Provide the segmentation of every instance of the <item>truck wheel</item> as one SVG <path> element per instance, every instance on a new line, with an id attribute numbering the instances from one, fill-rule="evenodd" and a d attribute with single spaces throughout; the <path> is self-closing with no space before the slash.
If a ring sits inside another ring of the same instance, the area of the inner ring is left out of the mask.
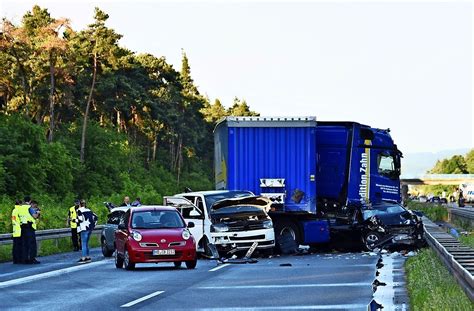
<path id="1" fill-rule="evenodd" d="M 284 220 L 276 222 L 275 231 L 277 249 L 283 254 L 292 254 L 296 252 L 298 248 L 300 237 L 299 230 L 297 224 L 291 221 Z"/>
<path id="2" fill-rule="evenodd" d="M 123 268 L 123 258 L 119 255 L 117 249 L 115 252 L 115 264 L 116 268 L 120 269 Z"/>
<path id="3" fill-rule="evenodd" d="M 371 251 L 374 249 L 374 244 L 375 244 L 380 241 L 381 237 L 379 233 L 373 231 L 366 233 L 363 239 L 363 242 L 366 250 Z"/>
<path id="4" fill-rule="evenodd" d="M 111 257 L 113 255 L 113 251 L 109 250 L 106 243 L 105 238 L 102 237 L 101 240 L 101 247 L 102 253 L 104 257 Z"/>

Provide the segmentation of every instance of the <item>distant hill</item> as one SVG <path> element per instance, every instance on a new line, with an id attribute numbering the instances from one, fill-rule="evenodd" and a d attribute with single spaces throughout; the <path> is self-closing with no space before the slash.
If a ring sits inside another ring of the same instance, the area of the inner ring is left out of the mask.
<path id="1" fill-rule="evenodd" d="M 461 149 L 445 150 L 433 153 L 431 152 L 409 153 L 403 155 L 402 164 L 402 178 L 408 178 L 416 175 L 425 174 L 429 170 L 433 168 L 437 160 L 441 160 L 443 159 L 452 157 L 454 155 L 465 155 L 472 148 L 465 148 Z"/>

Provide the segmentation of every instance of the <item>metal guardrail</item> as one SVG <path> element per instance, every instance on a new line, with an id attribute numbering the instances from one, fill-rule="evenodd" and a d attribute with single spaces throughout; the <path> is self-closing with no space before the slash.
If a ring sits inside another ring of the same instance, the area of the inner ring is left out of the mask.
<path id="1" fill-rule="evenodd" d="M 71 237 L 71 228 L 60 228 L 62 229 L 58 229 L 36 230 L 36 240 L 38 241 L 64 238 Z M 13 244 L 12 233 L 6 234 L 0 234 L 0 245 Z M 104 225 L 97 225 L 91 234 L 100 234 Z"/>
<path id="2" fill-rule="evenodd" d="M 425 234 L 425 238 L 432 249 L 436 252 L 438 256 L 444 263 L 471 300 L 474 301 L 474 249 L 461 244 L 459 241 L 449 234 L 440 229 L 440 227 L 425 217 L 423 219 Z"/>
<path id="3" fill-rule="evenodd" d="M 474 208 L 466 207 L 464 208 L 453 208 L 449 209 L 449 214 L 450 212 L 453 216 L 454 215 L 469 219 L 470 220 L 474 220 Z"/>

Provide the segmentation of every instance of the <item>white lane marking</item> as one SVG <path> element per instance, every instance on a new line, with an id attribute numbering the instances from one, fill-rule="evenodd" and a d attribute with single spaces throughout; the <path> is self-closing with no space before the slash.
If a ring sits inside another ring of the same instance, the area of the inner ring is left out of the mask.
<path id="1" fill-rule="evenodd" d="M 150 294 L 143 297 L 130 302 L 123 305 L 120 307 L 127 308 L 125 307 L 130 307 L 141 302 L 159 295 L 165 292 L 163 291 L 157 291 L 155 292 Z"/>
<path id="2" fill-rule="evenodd" d="M 318 305 L 296 306 L 279 306 L 257 307 L 249 307 L 227 308 L 206 308 L 198 309 L 203 311 L 206 310 L 212 311 L 217 310 L 258 310 L 332 310 L 336 309 L 353 310 L 361 309 L 362 310 L 367 310 L 368 305 L 360 304 L 338 304 L 334 305 Z"/>
<path id="3" fill-rule="evenodd" d="M 14 279 L 8 281 L 0 282 L 0 288 L 3 288 L 22 284 L 27 283 L 34 281 L 52 277 L 81 270 L 87 269 L 101 265 L 110 264 L 110 260 L 104 260 L 96 262 L 65 268 L 61 269 L 47 272 L 20 278 Z"/>
<path id="4" fill-rule="evenodd" d="M 211 272 L 216 271 L 230 265 L 231 264 L 226 263 L 228 264 L 224 264 L 216 267 L 209 270 Z"/>
<path id="5" fill-rule="evenodd" d="M 287 288 L 296 288 L 319 287 L 342 287 L 346 286 L 347 287 L 372 286 L 372 283 L 368 283 L 364 282 L 365 283 L 329 283 L 323 284 L 325 283 L 311 284 L 298 284 L 276 285 L 253 285 L 231 286 L 209 286 L 197 287 L 197 289 L 264 289 Z"/>

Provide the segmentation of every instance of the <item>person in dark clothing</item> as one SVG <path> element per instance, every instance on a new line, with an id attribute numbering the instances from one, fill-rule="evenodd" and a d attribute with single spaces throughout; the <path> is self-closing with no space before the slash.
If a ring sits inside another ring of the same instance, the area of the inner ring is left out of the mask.
<path id="1" fill-rule="evenodd" d="M 73 246 L 73 250 L 75 251 L 79 251 L 80 247 L 79 241 L 79 237 L 77 229 L 77 209 L 78 209 L 80 205 L 80 201 L 81 200 L 77 199 L 74 202 L 74 206 L 70 207 L 68 211 L 67 224 L 71 229 L 71 238 Z"/>
<path id="2" fill-rule="evenodd" d="M 36 259 L 37 253 L 37 249 L 36 236 L 35 232 L 37 227 L 36 222 L 40 215 L 40 210 L 36 201 L 30 201 L 30 197 L 25 197 L 25 202 L 20 208 L 21 231 L 22 243 L 22 261 L 26 264 L 39 264 L 40 262 Z"/>
<path id="3" fill-rule="evenodd" d="M 119 206 L 125 207 L 126 206 L 130 207 L 131 206 L 130 202 L 130 198 L 127 196 L 125 196 L 124 199 L 123 203 Z"/>
<path id="4" fill-rule="evenodd" d="M 141 206 L 142 204 L 141 205 L 141 200 L 138 196 L 134 202 L 132 202 L 131 206 L 134 207 Z"/>

